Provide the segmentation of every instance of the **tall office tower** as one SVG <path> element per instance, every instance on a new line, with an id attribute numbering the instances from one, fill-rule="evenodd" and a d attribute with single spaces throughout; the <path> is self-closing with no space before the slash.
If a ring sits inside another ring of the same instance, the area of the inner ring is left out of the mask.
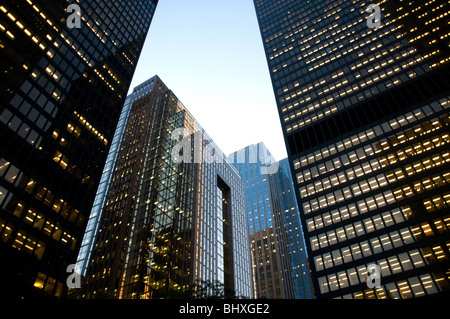
<path id="1" fill-rule="evenodd" d="M 160 97 L 163 93 L 169 90 L 163 82 L 157 76 L 156 75 L 135 88 L 131 94 L 127 96 L 119 120 L 111 145 L 103 172 L 88 222 L 79 253 L 75 269 L 76 273 L 82 276 L 86 276 L 87 263 L 90 259 L 90 254 L 93 248 L 96 233 L 98 232 L 99 221 L 102 215 L 103 208 L 105 204 L 106 196 L 110 187 L 115 165 L 127 125 L 130 113 L 131 107 L 136 100 L 141 99 L 143 95 L 150 96 L 156 96 Z"/>
<path id="2" fill-rule="evenodd" d="M 65 295 L 69 266 L 75 262 L 111 142 L 138 59 L 158 1 L 78 1 L 77 5 L 66 10 L 69 2 L 32 0 L 22 1 L 5 0 L 0 5 L 0 66 L 1 70 L 0 91 L 0 237 L 0 270 L 3 276 L 0 295 L 12 297 L 40 296 L 61 297 Z"/>
<path id="3" fill-rule="evenodd" d="M 98 206 L 94 206 L 78 261 L 78 268 L 84 276 L 81 292 L 82 298 L 111 298 L 134 299 L 183 297 L 195 284 L 210 281 L 222 284 L 227 292 L 240 296 L 252 297 L 250 260 L 248 236 L 248 222 L 246 218 L 244 187 L 237 171 L 172 92 L 171 92 L 156 75 L 136 88 L 125 104 L 129 109 L 129 114 L 122 117 L 127 120 L 123 130 L 116 134 L 117 147 L 111 150 L 103 178 L 106 188 L 100 187 L 95 202 Z"/>
<path id="4" fill-rule="evenodd" d="M 312 298 L 307 258 L 293 186 L 287 161 L 274 162 L 270 153 L 262 142 L 245 148 L 232 154 L 228 157 L 238 170 L 245 185 L 245 191 L 247 199 L 247 211 L 249 223 L 250 245 L 252 256 L 253 286 L 255 296 L 259 298 L 296 299 Z"/>
<path id="5" fill-rule="evenodd" d="M 446 1 L 342 1 L 254 0 L 282 126 L 301 215 L 317 298 L 409 298 L 448 294 L 450 286 L 450 208 L 449 98 L 450 92 L 449 36 L 448 29 L 450 4 Z"/>
<path id="6" fill-rule="evenodd" d="M 313 298 L 313 289 L 311 279 L 310 269 L 301 222 L 292 179 L 292 175 L 289 166 L 289 160 L 286 158 L 278 162 L 279 170 L 276 174 L 271 175 L 272 182 L 270 186 L 273 195 L 272 196 L 275 209 L 281 212 L 282 223 L 287 235 L 287 241 L 286 243 L 289 248 L 291 263 L 292 275 L 294 283 L 294 295 L 296 299 L 309 299 Z"/>

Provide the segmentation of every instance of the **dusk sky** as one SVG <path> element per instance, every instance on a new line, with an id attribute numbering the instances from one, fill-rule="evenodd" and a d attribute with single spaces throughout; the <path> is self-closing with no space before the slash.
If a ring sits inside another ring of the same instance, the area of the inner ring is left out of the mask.
<path id="1" fill-rule="evenodd" d="M 162 80 L 177 96 L 226 155 L 250 145 L 263 141 L 276 160 L 281 160 L 287 156 L 278 114 L 255 12 L 252 0 L 160 0 L 129 91 L 154 75 L 158 75 Z"/>

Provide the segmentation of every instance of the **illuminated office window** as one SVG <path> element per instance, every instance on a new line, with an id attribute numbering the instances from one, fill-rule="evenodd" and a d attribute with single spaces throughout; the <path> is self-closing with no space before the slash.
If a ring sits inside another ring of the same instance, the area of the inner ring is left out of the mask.
<path id="1" fill-rule="evenodd" d="M 252 296 L 248 231 L 244 206 L 245 201 L 242 182 L 236 170 L 183 105 L 156 75 L 139 86 L 127 98 L 111 148 L 78 257 L 77 268 L 86 278 L 86 285 L 76 297 L 83 298 L 149 299 L 166 298 L 178 298 L 208 281 L 222 285 L 237 296 Z M 196 163 L 185 158 L 179 163 L 173 160 L 172 149 L 183 140 L 172 138 L 172 132 L 181 128 L 185 129 L 188 147 L 182 149 L 183 154 L 199 152 L 201 163 Z M 205 152 L 211 144 L 215 146 L 215 154 L 222 162 L 205 163 Z M 210 288 L 205 294 L 214 293 Z M 100 134 L 95 134 L 96 139 L 100 139 Z M 121 263 L 125 267 L 115 267 Z"/>
<path id="2" fill-rule="evenodd" d="M 66 24 L 67 2 L 52 3 L 38 0 L 16 1 L 6 0 L 0 6 L 0 31 L 2 38 L 0 64 L 2 76 L 0 83 L 1 89 L 0 129 L 1 133 L 0 162 L 0 181 L 1 201 L 0 220 L 4 226 L 0 229 L 2 261 L 0 267 L 7 279 L 2 285 L 0 294 L 15 297 L 65 297 L 67 293 L 67 266 L 75 263 L 97 187 L 123 103 L 156 6 L 157 1 L 125 4 L 119 1 L 101 1 L 81 3 L 81 29 L 69 29 Z"/>
<path id="3" fill-rule="evenodd" d="M 449 192 L 449 137 L 448 132 L 450 95 L 448 77 L 449 41 L 446 23 L 450 8 L 447 1 L 411 2 L 376 1 L 382 10 L 381 28 L 371 29 L 366 25 L 368 1 L 329 1 L 302 3 L 293 0 L 275 1 L 254 0 L 280 116 L 300 207 L 316 295 L 321 298 L 412 298 L 440 293 L 449 294 L 449 247 L 446 240 Z M 381 289 L 369 289 L 365 284 L 368 257 L 381 267 L 383 279 Z M 435 245 L 426 244 L 428 240 L 434 241 Z"/>

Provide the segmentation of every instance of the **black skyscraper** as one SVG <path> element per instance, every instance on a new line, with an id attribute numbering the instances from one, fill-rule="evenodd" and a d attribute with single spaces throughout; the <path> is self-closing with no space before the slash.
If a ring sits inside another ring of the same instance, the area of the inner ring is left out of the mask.
<path id="1" fill-rule="evenodd" d="M 408 298 L 448 294 L 450 286 L 450 154 L 449 117 L 450 95 L 449 30 L 450 4 L 446 1 L 374 1 L 381 13 L 380 26 L 373 25 L 373 16 L 377 11 L 368 1 L 254 0 L 283 130 L 306 239 L 316 294 L 320 298 Z"/>
<path id="2" fill-rule="evenodd" d="M 64 296 L 66 288 L 67 267 L 75 263 L 87 221 L 118 119 L 148 30 L 157 4 L 157 0 L 139 1 L 79 1 L 80 15 L 70 16 L 73 11 L 66 10 L 69 2 L 32 0 L 21 1 L 7 0 L 0 5 L 0 102 L 0 243 L 2 283 L 0 287 L 0 295 L 12 297 L 27 296 Z M 80 28 L 71 28 L 65 23 L 68 18 L 72 21 L 80 20 Z"/>

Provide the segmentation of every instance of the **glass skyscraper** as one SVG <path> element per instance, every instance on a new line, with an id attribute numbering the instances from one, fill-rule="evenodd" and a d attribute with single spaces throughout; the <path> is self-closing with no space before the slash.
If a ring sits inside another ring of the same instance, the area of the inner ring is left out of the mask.
<path id="1" fill-rule="evenodd" d="M 244 182 L 247 201 L 247 211 L 249 223 L 250 245 L 252 255 L 253 289 L 257 298 L 298 299 L 312 298 L 309 269 L 297 204 L 295 197 L 290 171 L 286 160 L 275 162 L 267 148 L 262 142 L 245 148 L 232 154 L 228 158 L 238 170 L 241 177 Z"/>
<path id="2" fill-rule="evenodd" d="M 127 99 L 122 116 L 123 121 L 116 134 L 102 180 L 106 184 L 99 188 L 76 267 L 84 277 L 78 296 L 84 298 L 150 299 L 180 297 L 197 285 L 210 281 L 223 285 L 227 296 L 253 297 L 248 234 L 248 222 L 246 216 L 244 187 L 237 171 L 183 105 L 156 75 L 137 87 Z"/>
<path id="3" fill-rule="evenodd" d="M 157 92 L 160 94 L 168 90 L 164 83 L 156 76 L 135 88 L 131 94 L 127 96 L 119 120 L 111 145 L 103 172 L 88 222 L 77 260 L 75 272 L 85 277 L 87 264 L 90 258 L 90 254 L 93 248 L 95 236 L 98 230 L 99 223 L 105 203 L 107 193 L 108 193 L 115 165 L 128 121 L 132 104 L 144 95 Z"/>
<path id="4" fill-rule="evenodd" d="M 310 260 L 315 291 L 317 298 L 408 298 L 448 294 L 450 286 L 450 190 L 449 105 L 450 91 L 449 36 L 448 29 L 450 5 L 447 1 L 343 1 L 254 0 L 256 10 L 284 134 Z M 379 10 L 380 26 L 372 25 Z"/>
<path id="5" fill-rule="evenodd" d="M 291 261 L 291 274 L 293 279 L 294 297 L 297 299 L 310 299 L 314 296 L 313 292 L 309 262 L 307 256 L 307 252 L 297 203 L 288 158 L 278 161 L 279 170 L 277 173 L 270 176 L 272 180 L 271 188 L 273 195 L 274 207 L 281 212 L 281 216 L 282 226 L 286 234 L 286 244 L 289 248 L 289 254 Z"/>
<path id="6" fill-rule="evenodd" d="M 75 262 L 105 162 L 131 80 L 158 1 L 77 1 L 80 12 L 74 16 L 67 9 L 69 1 L 52 1 L 30 0 L 23 1 L 5 0 L 0 5 L 0 66 L 2 75 L 0 81 L 0 189 L 0 270 L 3 275 L 0 296 L 17 297 L 61 297 L 65 295 L 69 266 Z M 79 20 L 79 26 L 68 23 Z"/>

